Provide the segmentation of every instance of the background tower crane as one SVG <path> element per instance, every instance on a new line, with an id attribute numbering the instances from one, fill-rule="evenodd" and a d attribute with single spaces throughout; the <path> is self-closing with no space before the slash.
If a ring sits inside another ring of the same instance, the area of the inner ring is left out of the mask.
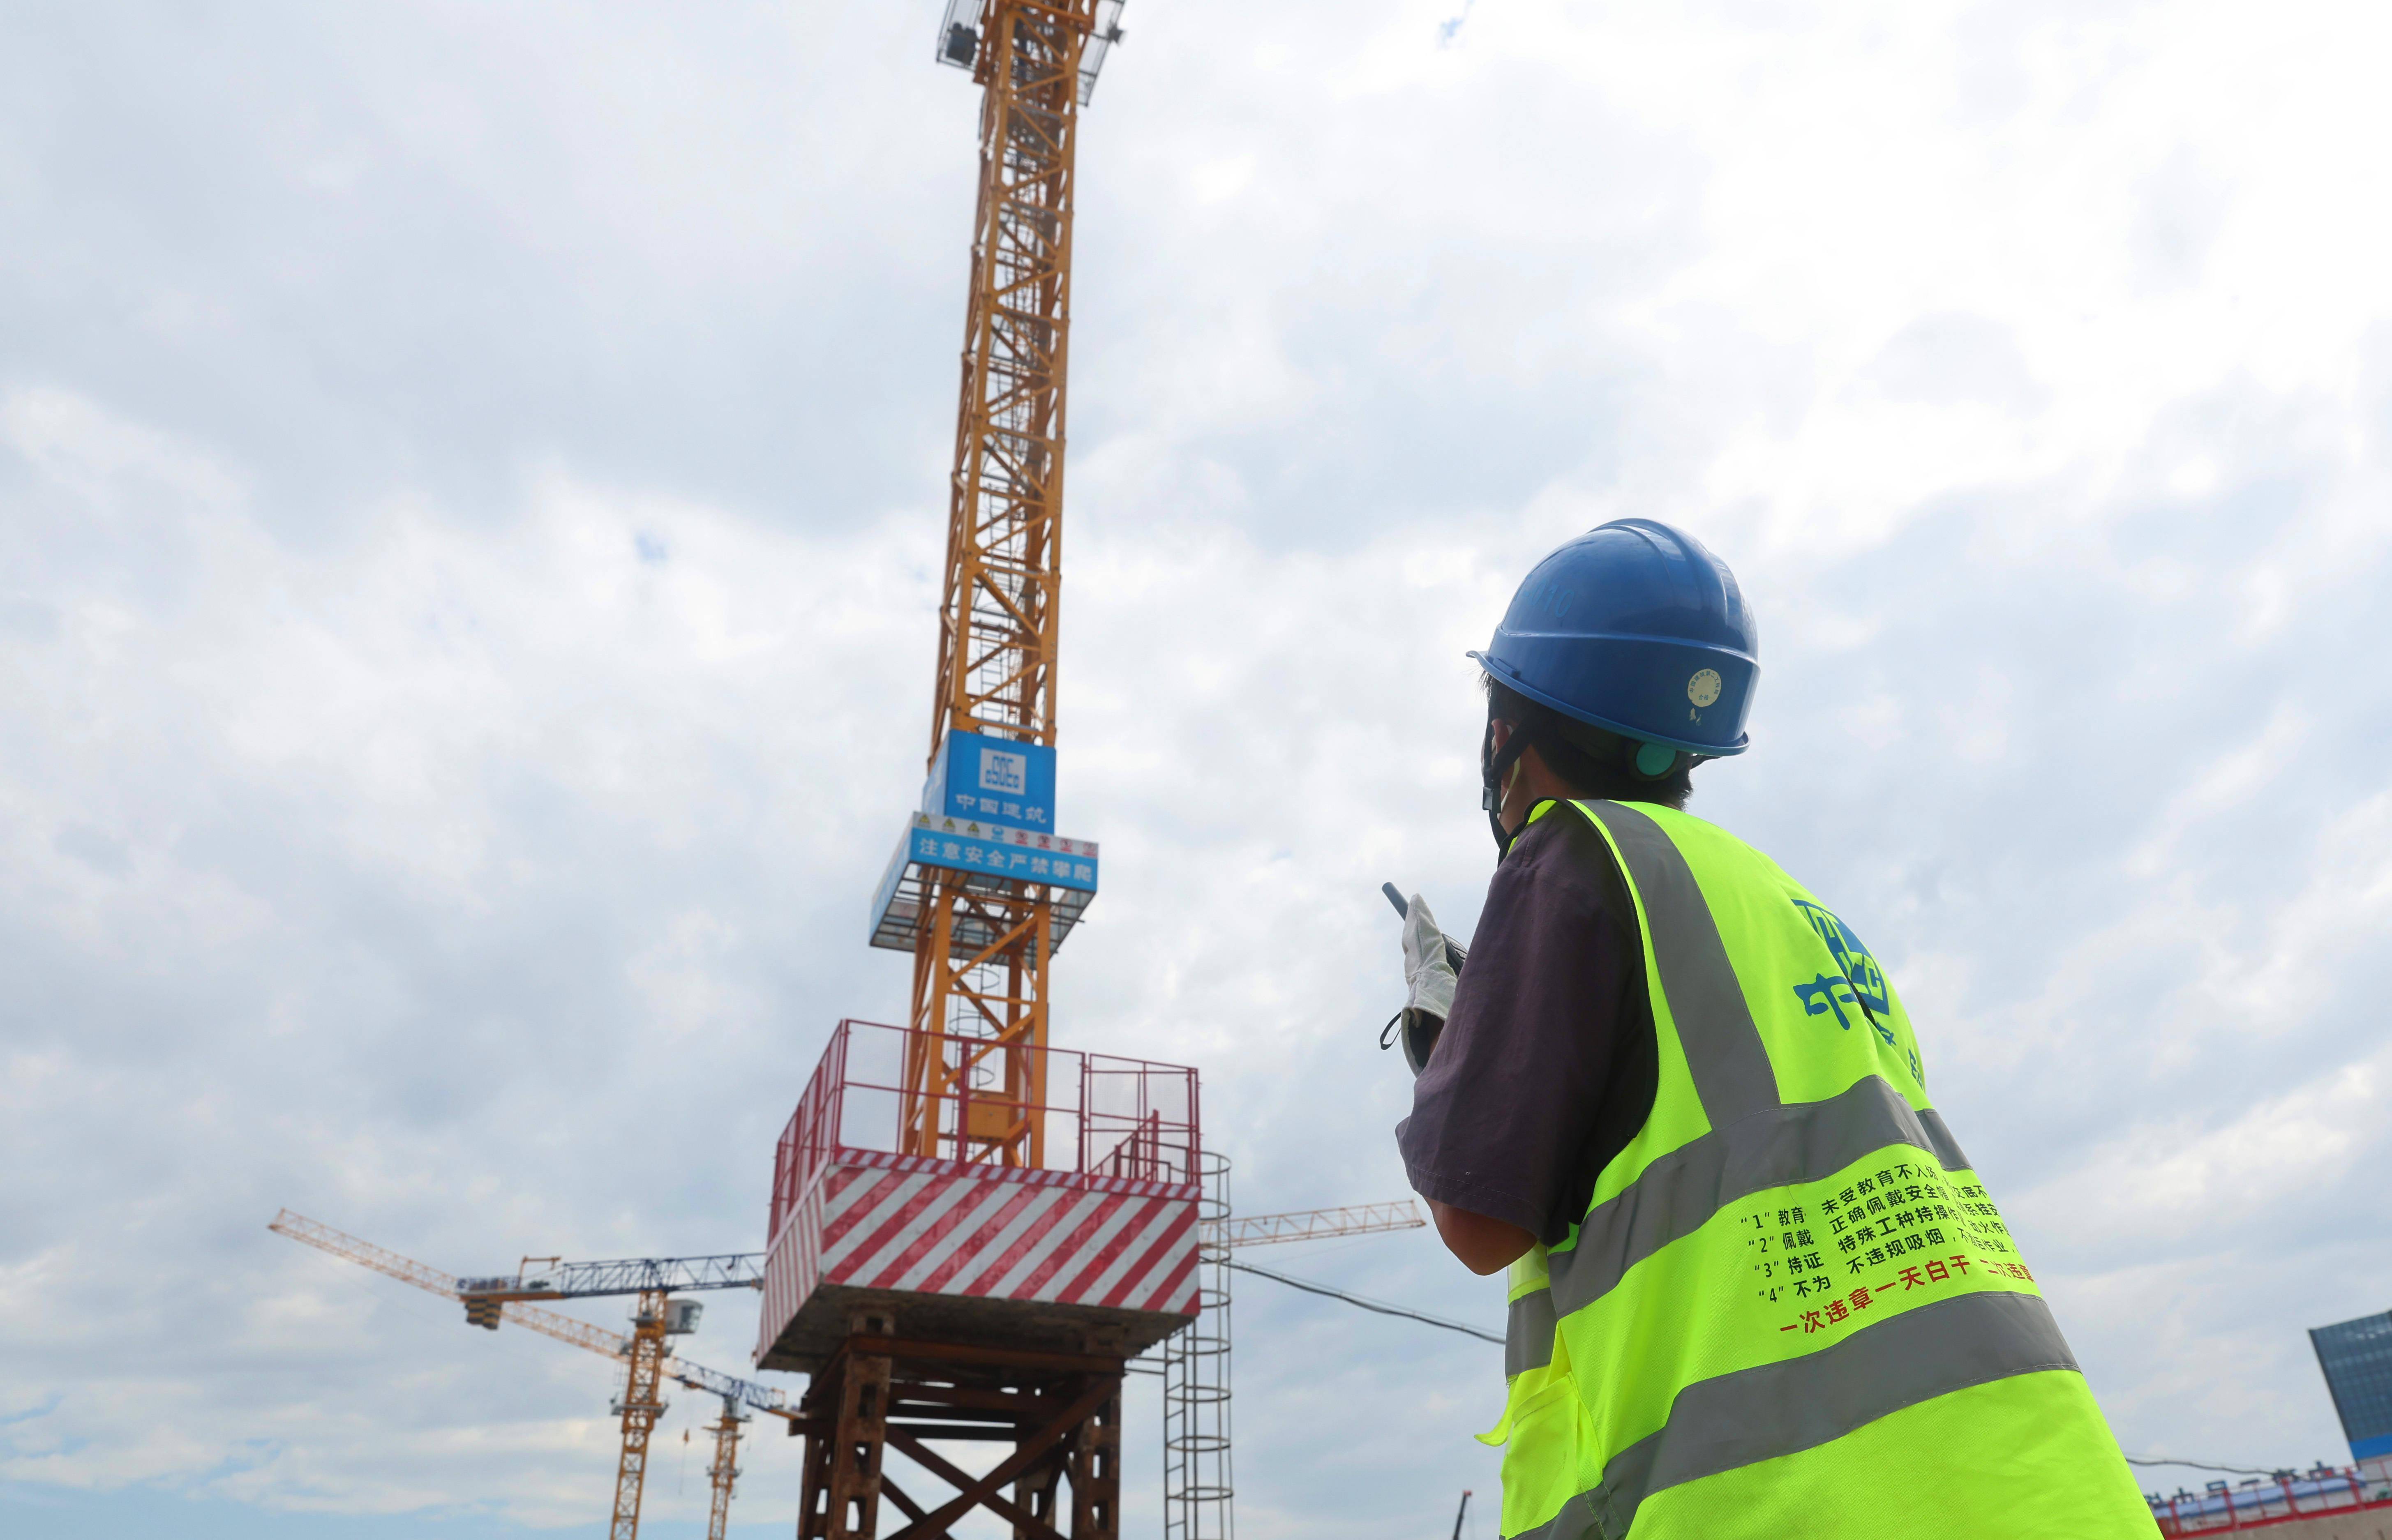
<path id="1" fill-rule="evenodd" d="M 471 1319 L 497 1329 L 498 1307 L 537 1300 L 635 1295 L 634 1330 L 628 1343 L 626 1384 L 619 1408 L 622 1440 L 608 1540 L 636 1540 L 649 1446 L 655 1425 L 666 1408 L 661 1392 L 667 1337 L 694 1331 L 701 1305 L 696 1301 L 671 1298 L 675 1292 L 761 1288 L 760 1255 L 748 1254 L 682 1259 L 630 1259 L 569 1263 L 552 1257 L 545 1267 L 507 1275 L 462 1278 L 456 1288 Z"/>
<path id="2" fill-rule="evenodd" d="M 780 1391 L 659 1352 L 645 1396 L 634 1393 L 640 1376 L 628 1375 L 620 1414 L 625 1417 L 624 1455 L 618 1462 L 616 1531 L 630 1540 L 636 1533 L 648 1436 L 664 1408 L 655 1381 L 662 1378 L 719 1396 L 722 1413 L 710 1429 L 716 1445 L 708 1471 L 711 1492 L 708 1540 L 723 1540 L 737 1467 L 737 1443 L 749 1408 L 794 1422 L 796 1414 Z M 463 1280 L 285 1209 L 267 1227 L 277 1233 L 442 1297 L 464 1301 L 469 1323 L 494 1329 L 501 1319 L 630 1365 L 634 1364 L 640 1340 L 526 1302 L 529 1297 L 588 1297 L 536 1288 L 525 1298 L 500 1300 L 474 1285 L 520 1280 Z M 606 1263 L 585 1265 L 626 1270 L 621 1276 L 644 1279 L 661 1275 L 630 1270 L 689 1264 Z M 736 1280 L 737 1268 L 718 1268 L 711 1274 L 733 1281 L 672 1287 L 753 1287 Z M 618 1524 L 624 1509 L 623 1482 L 628 1471 L 633 1478 L 627 1529 Z M 651 1341 L 660 1350 L 667 1313 L 650 1312 L 656 1328 Z M 633 1456 L 633 1408 L 640 1410 L 636 1460 Z M 744 1259 L 702 1259 L 708 1262 L 736 1262 Z"/>
<path id="3" fill-rule="evenodd" d="M 1425 1225 L 1413 1200 L 1406 1200 L 1254 1216 L 1232 1216 L 1204 1223 L 1200 1232 L 1200 1247 L 1209 1250 L 1336 1238 L 1421 1228 Z"/>
<path id="4" fill-rule="evenodd" d="M 748 1413 L 734 1396 L 722 1396 L 720 1416 L 709 1430 L 713 1440 L 713 1452 L 708 1469 L 710 1492 L 708 1540 L 725 1540 L 731 1500 L 740 1470 L 736 1462 L 742 1426 L 748 1420 Z"/>

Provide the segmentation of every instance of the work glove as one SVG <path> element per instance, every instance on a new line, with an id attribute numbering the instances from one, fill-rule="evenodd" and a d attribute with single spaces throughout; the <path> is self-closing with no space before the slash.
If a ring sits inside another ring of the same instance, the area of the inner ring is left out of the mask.
<path id="1" fill-rule="evenodd" d="M 1441 1020 L 1450 1016 L 1458 978 L 1448 951 L 1447 938 L 1437 925 L 1424 898 L 1416 893 L 1409 897 L 1402 935 L 1404 967 L 1409 992 L 1406 1009 Z"/>
<path id="2" fill-rule="evenodd" d="M 1409 1068 L 1417 1077 L 1424 1068 L 1451 1008 L 1458 979 L 1456 966 L 1460 955 L 1436 925 L 1424 899 L 1415 892 L 1407 901 L 1402 944 L 1409 999 L 1398 1017 L 1398 1035 Z"/>

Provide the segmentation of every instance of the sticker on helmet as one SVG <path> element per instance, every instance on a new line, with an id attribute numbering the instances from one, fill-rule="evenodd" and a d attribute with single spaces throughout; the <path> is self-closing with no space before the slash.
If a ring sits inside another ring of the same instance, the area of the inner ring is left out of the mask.
<path id="1" fill-rule="evenodd" d="M 1694 674 L 1687 683 L 1687 696 L 1695 706 L 1707 707 L 1714 703 L 1721 694 L 1722 681 L 1718 672 L 1710 668 L 1704 668 Z"/>

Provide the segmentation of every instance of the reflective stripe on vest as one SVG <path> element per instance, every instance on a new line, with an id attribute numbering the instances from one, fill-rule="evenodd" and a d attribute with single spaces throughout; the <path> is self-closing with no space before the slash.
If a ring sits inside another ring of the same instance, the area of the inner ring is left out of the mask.
<path id="1" fill-rule="evenodd" d="M 1606 1463 L 1601 1487 L 1575 1497 L 1548 1523 L 1522 1534 L 1543 1540 L 1626 1535 L 1643 1498 L 1653 1491 L 1829 1443 L 1877 1418 L 1942 1394 L 2018 1374 L 2078 1367 L 2042 1300 L 2026 1294 L 1982 1293 L 1957 1296 L 1896 1316 L 1819 1352 L 1702 1381 L 1680 1394 L 1670 1426 L 1691 1425 L 1697 1436 L 1667 1441 L 1657 1432 Z"/>
<path id="2" fill-rule="evenodd" d="M 1652 1495 L 1756 1463 L 1824 1448 L 1867 1423 L 1958 1391 L 2077 1365 L 1964 1156 L 1926 1099 L 1906 1016 L 1857 938 L 1757 852 L 1684 814 L 1604 803 L 1578 804 L 1616 853 L 1639 913 L 1662 1069 L 1646 1125 L 1599 1178 L 1591 1209 L 1568 1239 L 1516 1263 L 1509 1294 L 1504 1534 L 1556 1540 L 1620 1536 Z M 1722 886 L 1709 901 L 1682 837 Z M 1809 1100 L 1781 1099 L 1781 1082 L 1820 1091 L 1825 1074 L 1836 1089 Z M 1734 919 L 1724 938 L 1713 901 Z"/>

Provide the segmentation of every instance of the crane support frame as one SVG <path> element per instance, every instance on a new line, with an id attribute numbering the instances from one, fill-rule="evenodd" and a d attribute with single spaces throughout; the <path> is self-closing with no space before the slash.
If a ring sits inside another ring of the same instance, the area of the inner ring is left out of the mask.
<path id="1" fill-rule="evenodd" d="M 1093 1339 L 1084 1353 L 1034 1352 L 898 1337 L 893 1314 L 858 1311 L 838 1350 L 812 1380 L 789 1431 L 806 1439 L 798 1540 L 878 1540 L 883 1498 L 906 1520 L 887 1540 L 942 1540 L 973 1509 L 985 1509 L 1010 1524 L 1017 1540 L 1117 1540 L 1119 1530 L 1121 1393 L 1126 1361 L 1116 1343 Z M 887 1466 L 891 1449 L 956 1492 L 933 1508 L 908 1495 Z M 1010 1443 L 1014 1448 L 983 1474 L 972 1475 L 930 1446 L 954 1441 Z M 1068 1518 L 1060 1501 L 1069 1485 Z"/>

